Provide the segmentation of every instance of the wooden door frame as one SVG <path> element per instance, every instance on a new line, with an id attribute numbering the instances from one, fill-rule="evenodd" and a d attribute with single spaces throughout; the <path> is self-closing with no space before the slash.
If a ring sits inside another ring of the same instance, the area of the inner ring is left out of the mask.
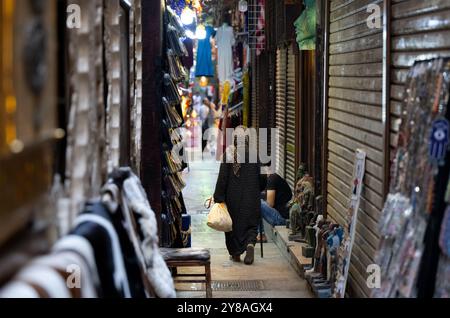
<path id="1" fill-rule="evenodd" d="M 391 161 L 390 154 L 390 140 L 391 134 L 390 130 L 391 126 L 390 121 L 391 119 L 390 112 L 391 74 L 391 37 L 390 33 L 391 27 L 391 0 L 383 0 L 384 9 L 383 10 L 383 58 L 382 99 L 382 115 L 383 137 L 383 146 L 384 154 L 383 171 L 384 175 L 383 186 L 383 198 L 385 199 L 389 191 L 390 177 L 390 165 Z"/>
<path id="2" fill-rule="evenodd" d="M 295 164 L 297 169 L 301 163 L 306 163 L 308 171 L 311 176 L 315 177 L 314 167 L 315 163 L 314 155 L 315 151 L 315 145 L 314 141 L 316 136 L 315 131 L 315 97 L 316 93 L 314 83 L 311 82 L 311 76 L 317 76 L 310 73 L 315 70 L 315 65 L 310 64 L 310 58 L 315 57 L 315 52 L 298 50 L 295 61 L 296 73 L 296 131 L 296 157 Z M 295 41 L 293 45 L 298 46 Z M 310 66 L 314 68 L 313 70 Z"/>
<path id="3" fill-rule="evenodd" d="M 142 63 L 142 115 L 141 120 L 142 124 L 141 139 L 142 137 L 141 148 L 140 173 L 142 184 L 148 197 L 150 204 L 156 215 L 159 231 L 161 234 L 161 218 L 162 206 L 161 199 L 162 183 L 161 142 L 160 130 L 161 116 L 160 112 L 162 96 L 162 68 L 163 26 L 164 0 L 155 0 L 149 1 L 141 0 L 142 24 L 142 54 L 143 58 Z"/>
<path id="4" fill-rule="evenodd" d="M 303 142 L 302 141 L 302 134 L 303 126 L 302 124 L 303 120 L 302 103 L 301 103 L 303 95 L 302 87 L 302 80 L 301 76 L 303 69 L 301 61 L 302 57 L 302 53 L 297 46 L 297 42 L 292 43 L 293 47 L 287 49 L 293 49 L 295 56 L 295 68 L 296 72 L 295 77 L 295 96 L 295 134 L 295 168 L 298 167 L 299 163 L 302 162 L 302 150 L 301 152 Z"/>
<path id="5" fill-rule="evenodd" d="M 121 50 L 120 71 L 125 73 L 121 73 L 121 85 L 124 85 L 123 80 L 126 79 L 127 81 L 126 85 L 127 89 L 121 93 L 120 118 L 121 122 L 120 133 L 119 165 L 124 166 L 129 166 L 131 163 L 131 108 L 132 102 L 130 88 L 131 90 L 131 79 L 130 74 L 132 66 L 130 62 L 131 61 L 130 42 L 131 33 L 130 26 L 130 20 L 131 4 L 125 0 L 120 0 L 120 10 L 125 13 L 125 16 L 121 18 L 125 19 L 124 23 L 126 30 L 126 47 Z M 124 70 L 123 68 L 122 61 L 123 57 L 122 54 L 126 54 L 126 60 L 128 62 Z M 122 29 L 121 21 L 118 28 Z M 120 39 L 120 46 L 122 43 L 122 39 Z"/>

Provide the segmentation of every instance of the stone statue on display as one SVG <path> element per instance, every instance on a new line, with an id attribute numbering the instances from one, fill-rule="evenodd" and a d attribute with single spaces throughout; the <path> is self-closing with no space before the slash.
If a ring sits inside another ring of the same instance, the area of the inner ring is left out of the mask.
<path id="1" fill-rule="evenodd" d="M 298 241 L 304 241 L 306 232 L 306 228 L 310 223 L 314 216 L 313 205 L 314 207 L 314 192 L 313 179 L 306 171 L 305 165 L 301 164 L 297 173 L 297 181 L 295 187 L 293 199 L 291 203 L 290 214 L 290 225 L 291 231 L 289 236 L 289 240 Z"/>
<path id="2" fill-rule="evenodd" d="M 300 163 L 300 164 L 297 171 L 296 176 L 295 186 L 293 198 L 289 204 L 290 212 L 290 216 L 294 215 L 294 217 L 300 213 L 299 211 L 300 207 L 299 208 L 297 197 L 298 197 L 299 187 L 300 186 L 299 181 L 308 173 L 306 168 L 306 164 L 302 163 Z M 287 228 L 290 228 L 291 230 L 296 227 L 294 226 L 296 225 L 292 226 L 292 220 L 291 216 L 287 223 Z M 295 234 L 293 235 L 297 234 L 295 230 L 294 229 Z"/>

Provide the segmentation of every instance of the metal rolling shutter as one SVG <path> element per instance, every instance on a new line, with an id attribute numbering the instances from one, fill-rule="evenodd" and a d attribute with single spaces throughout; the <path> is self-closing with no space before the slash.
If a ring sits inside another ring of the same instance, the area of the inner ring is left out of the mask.
<path id="1" fill-rule="evenodd" d="M 272 150 L 272 144 L 270 141 L 272 137 L 272 128 L 275 128 L 276 122 L 276 117 L 275 113 L 276 101 L 275 91 L 276 83 L 276 51 L 269 51 L 268 54 L 268 61 L 269 65 L 268 74 L 268 85 L 269 93 L 268 91 L 267 114 L 267 121 L 268 135 L 269 137 L 267 145 L 268 147 L 268 154 L 272 155 L 272 151 L 276 151 L 276 149 Z"/>
<path id="2" fill-rule="evenodd" d="M 259 122 L 259 113 L 258 109 L 259 101 L 259 96 L 258 92 L 259 84 L 259 78 L 258 73 L 259 66 L 258 59 L 252 51 L 253 57 L 253 63 L 252 75 L 253 73 L 252 82 L 252 101 L 251 122 L 251 126 L 254 128 L 258 128 Z"/>
<path id="3" fill-rule="evenodd" d="M 384 162 L 382 112 L 382 58 L 383 46 L 382 29 L 370 29 L 366 23 L 370 13 L 366 12 L 369 4 L 376 4 L 383 8 L 383 0 L 330 0 L 329 24 L 330 35 L 329 52 L 328 126 L 327 203 L 328 217 L 338 223 L 345 224 L 352 174 L 354 152 L 358 147 L 367 151 L 366 173 L 356 231 L 356 236 L 352 254 L 348 285 L 351 295 L 359 297 L 368 297 L 371 293 L 366 284 L 366 267 L 374 262 L 374 258 L 379 239 L 377 224 L 383 205 L 383 166 Z"/>
<path id="4" fill-rule="evenodd" d="M 295 180 L 296 146 L 296 69 L 295 56 L 291 47 L 287 51 L 287 68 L 286 103 L 286 147 L 285 178 L 293 190 L 294 187 Z"/>
<path id="5" fill-rule="evenodd" d="M 279 175 L 284 178 L 285 176 L 285 154 L 286 132 L 286 75 L 287 53 L 285 48 L 280 48 L 277 50 L 276 63 L 276 113 L 275 119 L 276 121 L 277 135 L 276 166 L 276 170 Z"/>
<path id="6" fill-rule="evenodd" d="M 450 0 L 431 0 L 427 1 L 417 0 L 392 0 L 391 19 L 391 93 L 391 147 L 396 148 L 398 137 L 397 135 L 400 123 L 401 102 L 404 89 L 404 84 L 409 67 L 413 65 L 414 61 L 418 59 L 428 59 L 440 56 L 450 56 L 450 22 L 448 18 L 450 15 Z M 391 150 L 391 154 L 395 153 Z"/>

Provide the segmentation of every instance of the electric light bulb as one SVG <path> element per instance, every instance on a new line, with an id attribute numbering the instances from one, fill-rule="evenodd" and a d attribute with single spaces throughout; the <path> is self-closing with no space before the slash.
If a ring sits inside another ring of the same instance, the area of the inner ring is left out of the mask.
<path id="1" fill-rule="evenodd" d="M 247 1 L 243 0 L 241 0 L 239 3 L 239 11 L 245 13 L 243 12 L 247 12 L 248 8 L 248 4 Z"/>
<path id="2" fill-rule="evenodd" d="M 188 7 L 186 6 L 183 10 L 181 14 L 181 20 L 184 25 L 191 25 L 194 21 L 196 14 L 195 16 L 195 12 Z"/>
<path id="3" fill-rule="evenodd" d="M 208 78 L 204 76 L 203 75 L 200 79 L 199 83 L 201 87 L 206 87 L 208 84 Z"/>
<path id="4" fill-rule="evenodd" d="M 197 39 L 201 40 L 205 39 L 207 34 L 206 35 L 206 30 L 205 26 L 200 24 L 200 25 L 197 26 L 195 35 Z"/>

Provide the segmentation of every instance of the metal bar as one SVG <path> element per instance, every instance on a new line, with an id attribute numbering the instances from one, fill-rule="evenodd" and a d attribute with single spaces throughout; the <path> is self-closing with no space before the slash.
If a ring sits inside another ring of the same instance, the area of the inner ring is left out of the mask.
<path id="1" fill-rule="evenodd" d="M 322 210 L 325 218 L 327 214 L 327 170 L 328 158 L 328 88 L 329 72 L 328 71 L 329 65 L 329 0 L 324 0 L 324 9 L 325 15 L 323 23 L 324 27 L 323 42 L 324 40 L 323 51 L 324 51 L 323 58 L 323 94 L 322 98 L 323 114 L 322 118 L 323 136 L 322 161 L 322 186 L 323 206 Z"/>
<path id="2" fill-rule="evenodd" d="M 166 260 L 167 266 L 170 267 L 197 267 L 206 266 L 211 263 L 209 262 L 211 261 L 202 261 L 190 260 L 186 260 L 174 261 Z"/>
<path id="3" fill-rule="evenodd" d="M 390 92 L 391 48 L 391 37 L 390 33 L 391 23 L 391 0 L 384 0 L 383 25 L 383 73 L 382 112 L 383 138 L 383 150 L 384 154 L 383 171 L 384 175 L 383 184 L 383 194 L 385 198 L 389 192 L 390 170 Z"/>
<path id="4" fill-rule="evenodd" d="M 262 239 L 262 234 L 265 233 L 264 228 L 263 220 L 262 215 L 261 213 L 260 218 L 260 248 L 261 258 L 265 257 L 264 256 L 263 249 L 263 245 L 264 243 Z"/>

